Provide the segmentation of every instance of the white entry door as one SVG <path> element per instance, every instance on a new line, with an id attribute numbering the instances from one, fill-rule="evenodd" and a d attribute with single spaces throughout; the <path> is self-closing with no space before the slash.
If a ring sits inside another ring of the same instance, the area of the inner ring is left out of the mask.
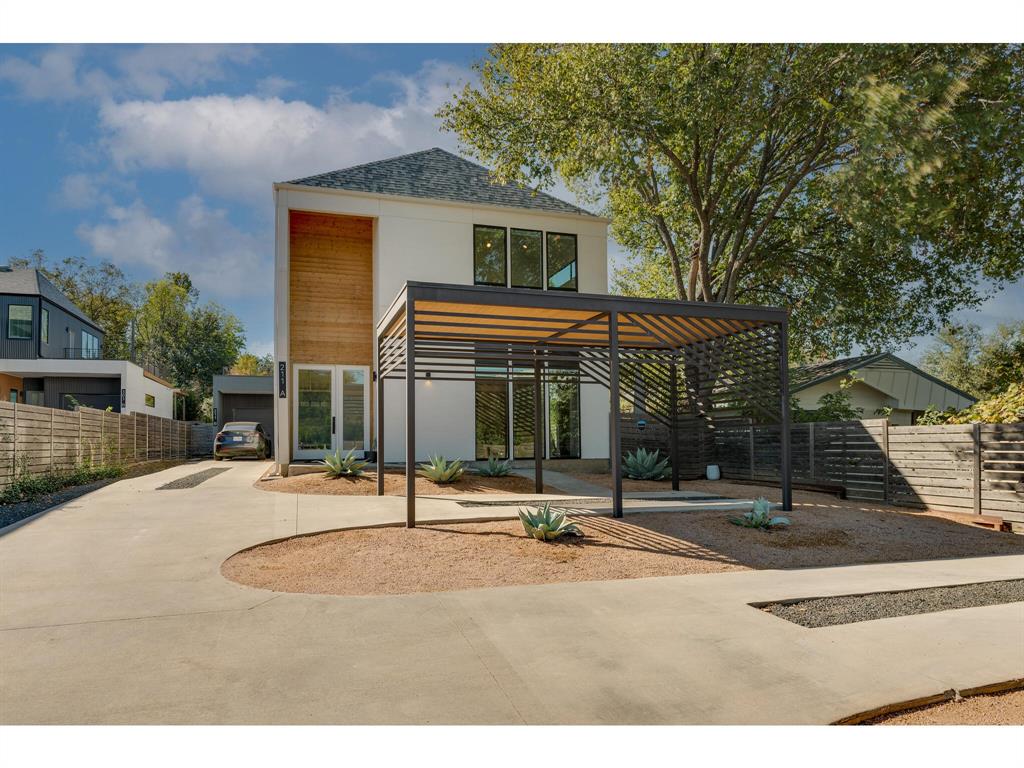
<path id="1" fill-rule="evenodd" d="M 343 453 L 354 448 L 357 455 L 369 448 L 369 368 L 364 366 L 303 365 L 295 365 L 293 418 L 295 423 L 293 453 L 295 459 L 322 459 L 324 455 L 340 447 Z"/>

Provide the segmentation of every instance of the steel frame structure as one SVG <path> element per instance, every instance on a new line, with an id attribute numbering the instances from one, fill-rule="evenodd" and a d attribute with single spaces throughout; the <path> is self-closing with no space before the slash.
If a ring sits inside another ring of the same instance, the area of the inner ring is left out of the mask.
<path id="1" fill-rule="evenodd" d="M 407 527 L 415 527 L 416 380 L 469 381 L 496 374 L 534 381 L 534 435 L 537 443 L 544 438 L 541 386 L 549 380 L 564 380 L 568 370 L 582 382 L 603 385 L 610 393 L 609 453 L 613 485 L 613 516 L 622 517 L 620 399 L 635 404 L 668 427 L 671 433 L 672 488 L 679 488 L 678 433 L 681 422 L 700 425 L 700 440 L 713 435 L 717 415 L 741 413 L 764 422 L 780 424 L 780 475 L 784 510 L 792 509 L 787 331 L 788 312 L 778 308 L 623 297 L 619 296 L 415 282 L 407 282 L 376 326 L 376 429 L 378 466 L 383 468 L 384 379 L 406 380 L 406 485 Z M 543 492 L 542 450 L 534 450 L 535 491 Z M 384 493 L 384 472 L 377 471 L 377 496 Z"/>

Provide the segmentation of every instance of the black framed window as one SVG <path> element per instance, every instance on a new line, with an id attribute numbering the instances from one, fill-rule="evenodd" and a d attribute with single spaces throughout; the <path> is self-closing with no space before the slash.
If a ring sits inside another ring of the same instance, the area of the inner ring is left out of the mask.
<path id="1" fill-rule="evenodd" d="M 563 371 L 555 371 L 547 385 L 548 393 L 548 420 L 549 454 L 550 458 L 581 458 L 580 399 L 580 382 L 578 370 L 567 369 Z"/>
<path id="2" fill-rule="evenodd" d="M 577 239 L 575 235 L 571 234 L 548 232 L 546 237 L 547 241 L 547 288 L 553 290 L 577 291 Z"/>
<path id="3" fill-rule="evenodd" d="M 42 343 L 49 343 L 49 313 L 47 308 L 41 308 L 41 313 L 40 330 Z"/>
<path id="4" fill-rule="evenodd" d="M 19 339 L 23 340 L 32 338 L 32 324 L 33 314 L 31 305 L 12 304 L 8 306 L 7 329 L 7 337 L 10 339 Z"/>
<path id="5" fill-rule="evenodd" d="M 481 369 L 475 382 L 475 411 L 476 459 L 485 460 L 492 457 L 503 460 L 508 458 L 508 420 L 509 414 L 508 381 L 506 376 L 487 372 Z"/>
<path id="6" fill-rule="evenodd" d="M 492 226 L 474 225 L 474 281 L 475 285 L 500 286 L 507 286 L 507 263 L 506 232 L 505 228 Z"/>
<path id="7" fill-rule="evenodd" d="M 543 288 L 543 235 L 541 231 L 517 229 L 512 229 L 510 237 L 510 258 L 511 286 L 518 288 L 532 288 L 539 289 Z"/>

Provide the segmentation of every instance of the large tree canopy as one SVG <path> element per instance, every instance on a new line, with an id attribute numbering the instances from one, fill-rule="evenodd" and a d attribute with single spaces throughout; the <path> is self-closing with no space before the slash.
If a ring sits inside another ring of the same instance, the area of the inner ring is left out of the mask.
<path id="1" fill-rule="evenodd" d="M 870 348 L 894 346 L 914 335 L 933 332 L 954 310 L 978 304 L 988 292 L 1024 273 L 1024 234 L 1021 205 L 1024 160 L 1022 49 L 1014 45 L 529 45 L 496 45 L 478 66 L 479 78 L 439 111 L 445 126 L 501 180 L 546 187 L 560 178 L 601 204 L 612 218 L 612 233 L 633 257 L 617 278 L 618 288 L 639 295 L 669 295 L 696 301 L 776 304 L 791 307 L 794 354 L 807 357 L 846 352 L 855 342 Z"/>
<path id="2" fill-rule="evenodd" d="M 999 324 L 995 330 L 985 336 L 976 324 L 946 326 L 937 335 L 932 345 L 922 356 L 921 368 L 979 398 L 988 398 L 1006 391 L 1013 384 L 1024 384 L 1024 321 Z"/>

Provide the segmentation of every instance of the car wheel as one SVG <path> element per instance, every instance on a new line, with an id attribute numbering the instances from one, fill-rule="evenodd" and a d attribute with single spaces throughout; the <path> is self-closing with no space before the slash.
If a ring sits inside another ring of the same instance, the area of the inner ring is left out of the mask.
<path id="1" fill-rule="evenodd" d="M 223 457 L 215 455 L 214 458 L 215 461 L 222 461 Z"/>

